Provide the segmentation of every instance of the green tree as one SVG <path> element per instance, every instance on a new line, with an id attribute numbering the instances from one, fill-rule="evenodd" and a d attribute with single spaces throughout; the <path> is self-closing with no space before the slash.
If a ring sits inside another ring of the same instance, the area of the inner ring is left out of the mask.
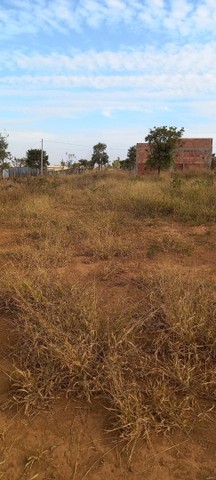
<path id="1" fill-rule="evenodd" d="M 98 165 L 99 169 L 108 164 L 109 158 L 107 152 L 105 151 L 107 147 L 107 145 L 99 142 L 99 143 L 94 146 L 93 149 L 93 153 L 91 159 L 91 165 L 93 166 Z"/>
<path id="2" fill-rule="evenodd" d="M 167 169 L 173 165 L 174 161 L 174 156 L 175 150 L 181 146 L 181 138 L 184 132 L 184 128 L 183 127 L 178 130 L 177 127 L 171 127 L 164 126 L 160 127 L 154 127 L 145 138 L 145 140 L 149 145 L 149 152 L 147 161 L 146 165 L 151 169 L 157 169 L 159 176 L 161 169 Z"/>
<path id="3" fill-rule="evenodd" d="M 132 146 L 128 149 L 127 157 L 125 160 L 121 161 L 121 168 L 130 170 L 134 170 L 136 163 L 136 145 Z"/>
<path id="4" fill-rule="evenodd" d="M 29 149 L 26 153 L 26 158 L 25 162 L 26 166 L 28 166 L 32 168 L 36 168 L 40 169 L 41 167 L 41 150 L 39 149 Z M 45 170 L 49 164 L 48 157 L 46 151 L 43 151 L 43 169 Z"/>
<path id="5" fill-rule="evenodd" d="M 82 170 L 84 170 L 92 168 L 92 164 L 90 160 L 84 159 L 80 159 L 79 162 L 79 164 Z"/>
<path id="6" fill-rule="evenodd" d="M 128 168 L 131 170 L 133 170 L 135 168 L 136 164 L 136 145 L 132 146 L 128 149 L 127 157 L 126 160 L 128 164 Z"/>
<path id="7" fill-rule="evenodd" d="M 11 155 L 9 151 L 7 151 L 8 145 L 8 140 L 7 142 L 8 135 L 2 136 L 4 135 L 0 133 L 0 171 L 1 173 L 4 168 L 8 168 L 10 165 L 9 161 L 11 160 Z"/>

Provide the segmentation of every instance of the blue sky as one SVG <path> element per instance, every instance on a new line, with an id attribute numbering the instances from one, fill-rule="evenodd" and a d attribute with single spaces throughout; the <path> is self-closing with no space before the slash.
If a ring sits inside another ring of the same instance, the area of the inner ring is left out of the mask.
<path id="1" fill-rule="evenodd" d="M 105 142 L 110 159 L 125 158 L 129 147 L 144 140 L 151 127 L 163 125 L 185 127 L 185 137 L 213 137 L 216 142 L 215 122 L 216 118 L 216 13 L 215 0 L 1 0 L 0 13 L 0 38 L 1 44 L 0 67 L 0 132 L 9 134 L 9 149 L 14 156 L 23 156 L 28 148 L 39 148 L 42 137 L 51 163 L 58 164 L 71 153 L 75 154 L 77 159 L 91 157 L 93 144 Z"/>

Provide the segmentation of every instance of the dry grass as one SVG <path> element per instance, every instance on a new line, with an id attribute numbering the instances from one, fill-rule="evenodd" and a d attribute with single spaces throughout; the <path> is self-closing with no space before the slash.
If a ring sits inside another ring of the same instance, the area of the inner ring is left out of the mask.
<path id="1" fill-rule="evenodd" d="M 67 218 L 70 226 L 70 217 L 75 215 L 81 225 L 89 216 L 94 225 L 100 211 L 100 221 L 108 216 L 104 226 L 106 230 L 108 224 L 112 230 L 141 218 L 149 218 L 168 216 L 175 219 L 188 222 L 199 223 L 214 221 L 216 217 L 216 204 L 215 200 L 216 186 L 214 176 L 210 174 L 182 176 L 178 174 L 171 177 L 166 175 L 159 180 L 149 177 L 137 178 L 123 173 L 111 174 L 84 174 L 73 177 L 43 178 L 21 179 L 15 182 L 3 180 L 0 184 L 0 197 L 1 203 L 0 217 L 8 224 L 13 220 L 17 226 L 36 227 L 40 228 L 44 223 L 60 220 L 59 209 L 61 209 L 63 220 Z"/>
<path id="2" fill-rule="evenodd" d="M 55 393 L 65 389 L 68 393 L 73 391 L 75 384 L 80 396 L 89 399 L 89 388 L 87 379 L 91 376 L 91 368 L 95 361 L 95 343 L 99 332 L 98 321 L 95 311 L 95 302 L 94 289 L 84 289 L 77 285 L 66 284 L 59 279 L 43 270 L 32 271 L 24 274 L 11 268 L 4 276 L 2 290 L 2 294 L 6 301 L 4 307 L 12 314 L 21 337 L 20 349 L 17 354 L 19 367 L 15 369 L 15 376 L 13 380 L 14 389 L 18 391 L 14 396 L 14 400 L 25 404 L 26 412 L 30 411 L 38 403 L 50 400 Z"/>
<path id="3" fill-rule="evenodd" d="M 158 239 L 156 238 L 154 239 L 148 243 L 147 256 L 147 257 L 151 258 L 153 257 L 158 253 L 171 253 L 181 255 L 191 255 L 194 249 L 194 245 L 192 243 L 180 238 L 176 237 L 170 234 L 166 234 L 161 236 L 162 237 Z"/>
<path id="4" fill-rule="evenodd" d="M 140 253 L 140 243 L 139 232 L 144 218 L 150 222 L 165 215 L 197 223 L 214 220 L 216 216 L 215 193 L 215 184 L 207 185 L 206 179 L 189 178 L 175 184 L 167 177 L 160 180 L 136 179 L 123 174 L 115 176 L 94 174 L 70 178 L 32 179 L 28 182 L 1 183 L 0 196 L 6 203 L 7 218 L 4 223 L 11 227 L 14 223 L 17 229 L 17 246 L 2 271 L 0 281 L 0 307 L 12 316 L 19 337 L 12 380 L 13 402 L 24 406 L 26 413 L 31 413 L 35 408 L 48 405 L 51 399 L 63 393 L 69 397 L 91 402 L 99 398 L 110 410 L 110 429 L 131 443 L 142 437 L 148 438 L 150 431 L 169 431 L 174 428 L 191 428 L 194 422 L 215 402 L 216 390 L 215 348 L 216 344 L 216 283 L 200 280 L 198 273 L 193 274 L 180 267 L 170 268 L 168 264 L 150 274 L 137 272 L 138 296 L 131 299 L 124 313 L 114 311 L 112 305 L 108 313 L 94 283 L 89 286 L 77 281 L 76 275 L 69 281 L 56 273 L 56 266 L 64 266 L 77 255 L 112 261 L 116 258 L 136 258 Z M 191 254 L 191 244 L 164 234 L 152 243 L 147 243 L 147 256 L 151 256 L 152 245 L 156 245 L 161 252 Z M 131 240 L 133 235 L 138 236 L 138 245 Z"/>
<path id="5" fill-rule="evenodd" d="M 111 430 L 120 432 L 120 436 L 130 441 L 137 440 L 141 435 L 147 437 L 152 428 L 158 431 L 191 427 L 199 414 L 209 408 L 204 400 L 214 402 L 216 395 L 215 347 L 216 343 L 216 296 L 214 284 L 209 285 L 178 270 L 161 271 L 149 278 L 143 277 L 143 295 L 127 316 L 107 319 L 97 305 L 94 288 L 83 288 L 78 285 L 71 285 L 49 276 L 43 271 L 23 276 L 12 269 L 1 280 L 1 306 L 10 312 L 16 323 L 20 338 L 20 348 L 17 353 L 15 372 L 12 379 L 13 387 L 13 401 L 24 405 L 26 413 L 30 412 L 38 406 L 44 405 L 61 392 L 73 398 L 91 401 L 96 398 L 108 403 L 111 413 L 112 425 Z"/>

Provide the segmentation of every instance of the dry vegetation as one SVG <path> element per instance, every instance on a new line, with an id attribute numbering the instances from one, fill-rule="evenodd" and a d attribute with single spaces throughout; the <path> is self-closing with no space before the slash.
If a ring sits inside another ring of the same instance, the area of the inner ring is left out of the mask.
<path id="1" fill-rule="evenodd" d="M 160 179 L 148 178 L 140 179 L 120 173 L 92 173 L 72 177 L 32 178 L 14 181 L 1 181 L 0 186 L 0 223 L 7 229 L 16 229 L 15 247 L 3 256 L 0 281 L 0 309 L 9 315 L 17 329 L 18 342 L 13 356 L 14 371 L 11 377 L 11 402 L 24 406 L 25 412 L 31 414 L 62 393 L 70 398 L 93 402 L 98 399 L 110 412 L 108 429 L 131 445 L 141 437 L 149 438 L 150 432 L 169 431 L 173 429 L 189 429 L 211 409 L 216 399 L 216 293 L 214 276 L 203 276 L 198 269 L 186 269 L 185 265 L 169 263 L 172 256 L 189 259 L 197 247 L 190 237 L 180 238 L 167 229 L 158 236 L 161 222 L 175 222 L 179 225 L 212 225 L 216 218 L 216 181 L 211 173 L 166 176 Z M 83 258 L 83 263 L 90 267 L 100 261 L 100 266 L 96 276 L 81 278 L 74 267 L 75 260 Z M 121 271 L 127 272 L 123 294 L 112 292 L 113 284 L 118 281 Z M 134 274 L 130 276 L 130 262 L 135 262 Z M 158 234 L 146 235 L 156 225 Z M 158 254 L 165 260 L 153 263 Z"/>

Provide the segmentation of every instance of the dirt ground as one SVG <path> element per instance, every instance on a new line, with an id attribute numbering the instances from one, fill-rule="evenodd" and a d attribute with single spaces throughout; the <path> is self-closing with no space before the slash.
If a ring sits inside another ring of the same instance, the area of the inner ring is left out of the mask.
<path id="1" fill-rule="evenodd" d="M 174 432 L 165 438 L 153 437 L 149 439 L 148 445 L 144 442 L 137 445 L 130 459 L 123 443 L 116 441 L 109 432 L 109 411 L 100 404 L 89 405 L 73 402 L 63 398 L 55 399 L 49 409 L 40 411 L 32 418 L 26 417 L 22 410 L 18 410 L 11 404 L 10 373 L 13 369 L 13 347 L 16 343 L 16 335 L 13 329 L 12 319 L 5 314 L 0 317 L 0 478 L 7 480 L 35 479 L 48 480 L 82 480 L 86 479 L 97 480 L 101 479 L 120 480 L 128 479 L 141 480 L 186 480 L 216 480 L 216 417 L 213 410 L 205 420 L 197 419 L 197 425 L 189 432 Z M 150 270 L 168 260 L 172 264 L 179 264 L 186 268 L 199 270 L 210 278 L 215 276 L 216 260 L 216 226 L 190 227 L 161 221 L 159 225 L 145 225 L 139 235 L 140 239 L 145 236 L 146 250 L 135 258 L 116 258 L 115 262 L 85 257 L 77 257 L 62 269 L 62 274 L 70 276 L 70 272 L 76 272 L 77 278 L 87 282 L 93 281 L 103 294 L 104 308 L 121 301 L 127 293 L 128 289 L 138 289 L 139 279 L 139 271 L 145 269 Z M 0 267 L 7 263 L 7 256 L 14 248 L 19 232 L 5 227 L 0 232 Z M 154 242 L 154 238 L 160 238 L 167 235 L 175 239 L 174 247 L 161 249 Z"/>

